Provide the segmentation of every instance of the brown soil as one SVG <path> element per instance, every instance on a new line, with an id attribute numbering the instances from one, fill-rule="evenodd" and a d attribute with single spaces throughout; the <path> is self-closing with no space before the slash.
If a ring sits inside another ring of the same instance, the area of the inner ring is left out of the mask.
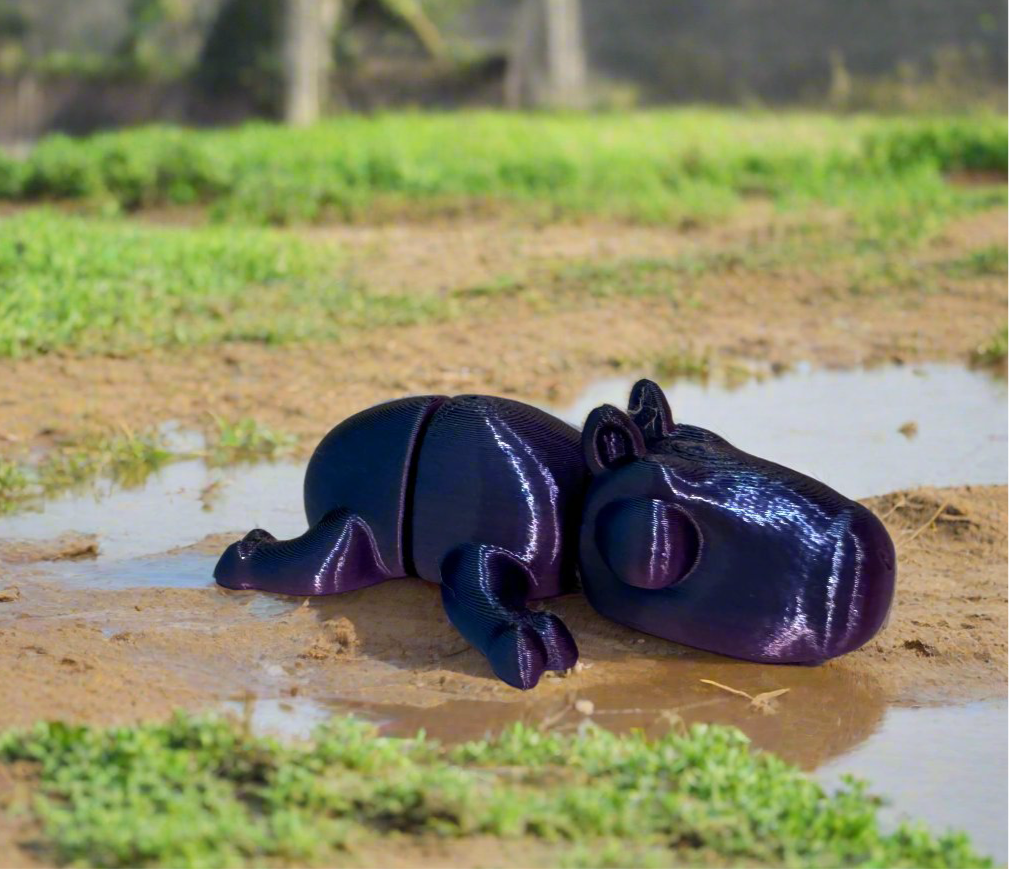
<path id="1" fill-rule="evenodd" d="M 447 321 L 352 335 L 339 344 L 303 344 L 277 347 L 239 343 L 122 358 L 52 356 L 0 363 L 0 454 L 22 454 L 29 448 L 120 424 L 137 432 L 171 419 L 195 427 L 207 424 L 212 413 L 229 420 L 252 415 L 260 422 L 302 437 L 302 449 L 307 451 L 334 422 L 360 408 L 397 395 L 428 392 L 485 392 L 561 403 L 572 398 L 588 380 L 616 370 L 651 370 L 664 355 L 682 353 L 712 357 L 716 366 L 753 365 L 760 371 L 780 369 L 800 360 L 831 367 L 947 359 L 963 361 L 1004 322 L 1007 299 L 1004 276 L 943 277 L 939 289 L 925 281 L 883 290 L 852 292 L 849 266 L 842 262 L 755 271 L 732 267 L 694 280 L 686 298 L 624 295 L 611 297 L 552 292 L 557 269 L 572 263 L 604 264 L 724 251 L 758 252 L 780 236 L 788 222 L 756 207 L 728 226 L 696 231 L 589 224 L 538 227 L 490 220 L 475 223 L 331 228 L 301 231 L 346 249 L 344 269 L 377 292 L 449 293 L 512 280 L 526 289 L 518 294 L 496 293 L 460 304 L 458 315 Z M 980 246 L 1006 242 L 1005 210 L 995 209 L 953 223 L 911 261 L 916 267 L 959 258 Z"/>
<path id="2" fill-rule="evenodd" d="M 516 719 L 564 728 L 577 726 L 589 700 L 596 721 L 615 728 L 663 729 L 675 717 L 741 725 L 756 742 L 810 768 L 857 744 L 875 730 L 888 705 L 1002 697 L 1006 695 L 1006 487 L 980 486 L 898 493 L 868 502 L 889 526 L 899 552 L 898 594 L 888 627 L 864 649 L 818 668 L 770 667 L 732 661 L 637 634 L 600 618 L 578 596 L 551 603 L 577 636 L 583 660 L 574 674 L 546 677 L 536 690 L 524 694 L 501 684 L 444 619 L 437 589 L 417 581 L 396 581 L 346 596 L 309 600 L 208 589 L 80 589 L 58 580 L 52 560 L 93 557 L 93 540 L 68 538 L 41 545 L 6 542 L 0 548 L 0 729 L 52 718 L 99 723 L 132 722 L 237 702 L 253 712 L 255 699 L 281 700 L 293 719 L 312 704 L 379 717 L 391 734 L 423 728 L 442 740 L 474 737 Z M 339 345 L 267 346 L 238 344 L 125 358 L 55 356 L 0 363 L 0 455 L 18 453 L 121 423 L 136 431 L 171 420 L 199 427 L 212 412 L 230 420 L 245 416 L 300 436 L 305 450 L 340 417 L 384 398 L 416 392 L 487 392 L 564 403 L 591 379 L 618 369 L 648 368 L 670 351 L 709 354 L 718 364 L 753 363 L 771 371 L 802 360 L 825 366 L 965 359 L 1005 320 L 1006 284 L 1004 276 L 944 277 L 940 293 L 925 283 L 854 295 L 843 263 L 756 271 L 729 269 L 697 280 L 687 301 L 643 296 L 552 298 L 550 271 L 571 262 L 609 263 L 764 245 L 782 221 L 758 208 L 730 227 L 700 232 L 592 224 L 532 228 L 493 220 L 444 225 L 306 230 L 348 250 L 345 268 L 376 291 L 445 293 L 511 281 L 538 292 L 494 293 L 445 322 L 349 337 Z M 919 264 L 957 259 L 979 246 L 1006 242 L 1005 210 L 998 209 L 955 223 L 916 256 Z M 410 844 L 373 862 L 420 866 L 461 863 L 438 844 Z M 0 812 L 0 864 L 30 860 L 13 846 L 26 832 Z M 701 680 L 709 680 L 753 694 L 788 689 L 765 708 Z M 461 864 L 503 864 L 496 840 Z M 235 538 L 230 530 L 192 548 L 211 555 Z M 0 806 L 18 789 L 0 767 Z"/>
<path id="3" fill-rule="evenodd" d="M 867 502 L 884 518 L 899 550 L 898 596 L 888 627 L 864 649 L 818 668 L 760 666 L 695 651 L 625 629 L 598 616 L 577 596 L 550 603 L 576 636 L 583 656 L 575 673 L 547 677 L 536 690 L 524 694 L 495 680 L 483 658 L 463 641 L 442 614 L 438 587 L 407 579 L 336 597 L 302 599 L 217 589 L 77 589 L 56 579 L 44 564 L 0 564 L 16 594 L 0 602 L 0 673 L 6 674 L 0 728 L 54 718 L 101 723 L 128 722 L 167 715 L 174 708 L 203 709 L 230 699 L 273 698 L 291 704 L 291 716 L 306 702 L 380 717 L 391 733 L 409 733 L 421 727 L 442 740 L 472 737 L 516 719 L 564 726 L 578 720 L 575 700 L 591 700 L 596 720 L 615 727 L 665 728 L 671 716 L 741 724 L 757 741 L 810 768 L 867 737 L 890 704 L 1004 697 L 1006 684 L 1006 597 L 1007 519 L 1005 486 L 906 491 Z M 700 681 L 707 679 L 756 694 L 788 687 L 791 691 L 774 702 L 775 717 L 742 698 Z M 192 549 L 216 554 L 233 535 L 214 535 Z M 795 727 L 802 730 L 804 741 L 791 740 Z"/>

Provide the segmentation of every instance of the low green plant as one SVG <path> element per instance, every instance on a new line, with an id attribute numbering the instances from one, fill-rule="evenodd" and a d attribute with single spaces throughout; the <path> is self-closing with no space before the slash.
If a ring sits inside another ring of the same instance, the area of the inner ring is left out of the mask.
<path id="1" fill-rule="evenodd" d="M 0 514 L 11 512 L 28 497 L 31 490 L 32 481 L 23 464 L 8 459 L 0 458 Z"/>
<path id="2" fill-rule="evenodd" d="M 504 203 L 539 214 L 597 214 L 646 221 L 699 221 L 722 215 L 744 197 L 822 196 L 854 188 L 869 190 L 883 183 L 899 188 L 923 174 L 940 181 L 944 172 L 961 169 L 1006 172 L 1005 118 L 992 115 L 926 118 L 854 116 L 703 109 L 599 113 L 595 114 L 527 114 L 487 111 L 455 113 L 380 113 L 368 116 L 343 115 L 302 131 L 258 122 L 230 130 L 198 131 L 159 126 L 105 133 L 77 140 L 55 135 L 44 139 L 24 161 L 0 158 L 0 196 L 23 200 L 57 198 L 91 200 L 127 210 L 167 204 L 206 204 L 218 219 L 279 223 L 310 221 L 330 216 L 351 218 L 374 211 L 387 198 L 404 207 L 444 211 L 482 202 Z"/>
<path id="3" fill-rule="evenodd" d="M 662 865 L 719 862 L 767 866 L 968 867 L 989 865 L 960 833 L 937 836 L 907 825 L 885 834 L 877 821 L 877 801 L 855 780 L 832 794 L 774 755 L 753 750 L 741 732 L 717 725 L 674 730 L 654 742 L 637 733 L 621 736 L 590 726 L 571 736 L 514 725 L 497 737 L 446 749 L 420 735 L 411 740 L 380 737 L 375 727 L 340 717 L 319 728 L 310 743 L 283 744 L 224 721 L 179 715 L 167 723 L 106 729 L 51 723 L 0 735 L 0 760 L 25 764 L 34 771 L 36 792 L 32 807 L 51 861 L 94 866 L 227 866 L 345 862 L 378 843 L 386 863 L 397 846 L 420 836 L 463 847 L 469 837 L 491 837 L 539 845 L 539 861 L 556 860 L 577 843 L 587 864 L 598 866 L 600 856 L 648 855 Z"/>
<path id="4" fill-rule="evenodd" d="M 79 352 L 131 352 L 157 346 L 192 345 L 228 340 L 277 342 L 318 338 L 337 339 L 343 330 L 358 324 L 400 324 L 443 314 L 444 301 L 412 295 L 374 295 L 343 280 L 334 267 L 335 252 L 326 246 L 314 246 L 278 231 L 249 228 L 164 228 L 134 225 L 123 221 L 66 216 L 43 208 L 0 220 L 0 356 L 22 356 L 69 348 Z"/>
<path id="5" fill-rule="evenodd" d="M 122 485 L 128 486 L 140 484 L 153 472 L 175 458 L 156 434 L 123 431 L 112 435 L 103 435 L 87 438 L 80 442 L 59 448 L 49 454 L 34 469 L 36 479 L 43 493 L 51 494 L 81 485 L 101 476 L 107 477 Z"/>
<path id="6" fill-rule="evenodd" d="M 923 119 L 915 123 L 889 127 L 868 134 L 865 140 L 866 159 L 894 168 L 905 167 L 913 164 L 928 163 L 943 171 L 974 171 L 1005 172 L 1007 155 L 1007 131 L 1004 123 L 979 123 L 973 117 Z"/>
<path id="7" fill-rule="evenodd" d="M 655 358 L 652 362 L 652 366 L 655 376 L 661 380 L 667 381 L 682 378 L 704 380 L 710 375 L 712 366 L 710 357 L 707 352 L 698 352 L 685 348 L 681 348 L 670 351 Z"/>
<path id="8" fill-rule="evenodd" d="M 0 458 L 0 514 L 36 507 L 42 499 L 87 486 L 102 477 L 124 487 L 140 485 L 153 473 L 165 465 L 195 455 L 172 451 L 157 433 L 136 433 L 125 430 L 117 433 L 88 436 L 77 442 L 59 445 L 36 462 Z M 288 452 L 297 444 L 293 436 L 265 426 L 251 419 L 229 421 L 215 417 L 213 429 L 207 436 L 207 447 L 199 453 L 210 465 L 222 465 L 258 459 L 275 459 Z"/>
<path id="9" fill-rule="evenodd" d="M 949 273 L 959 276 L 966 276 L 1005 275 L 1007 271 L 1007 260 L 1009 260 L 1009 250 L 1005 244 L 992 244 L 976 248 L 964 257 L 955 260 L 948 264 Z"/>
<path id="10" fill-rule="evenodd" d="M 212 464 L 222 464 L 259 459 L 274 459 L 293 450 L 297 440 L 288 434 L 275 430 L 251 418 L 245 418 L 235 421 L 228 421 L 218 417 L 213 417 L 214 428 L 208 436 L 206 454 Z"/>
<path id="11" fill-rule="evenodd" d="M 1009 327 L 1003 325 L 995 334 L 976 348 L 971 357 L 976 365 L 991 366 L 1004 365 L 1007 359 L 1007 352 L 1009 352 Z"/>

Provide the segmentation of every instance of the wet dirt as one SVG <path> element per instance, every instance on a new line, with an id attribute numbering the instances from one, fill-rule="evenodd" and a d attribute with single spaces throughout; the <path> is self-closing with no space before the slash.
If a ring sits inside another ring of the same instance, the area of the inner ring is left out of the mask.
<path id="1" fill-rule="evenodd" d="M 775 371 L 803 361 L 822 367 L 846 367 L 892 362 L 963 361 L 1005 321 L 1006 283 L 1003 275 L 959 276 L 945 273 L 937 286 L 913 279 L 878 292 L 853 289 L 849 266 L 844 261 L 776 267 L 755 272 L 741 265 L 698 277 L 686 290 L 659 296 L 554 293 L 552 271 L 567 265 L 604 266 L 695 253 L 716 257 L 723 251 L 759 253 L 781 235 L 783 218 L 759 209 L 726 226 L 692 234 L 671 228 L 645 228 L 593 223 L 556 227 L 503 224 L 499 221 L 309 230 L 332 241 L 339 268 L 365 281 L 372 292 L 411 292 L 441 296 L 504 280 L 518 282 L 533 292 L 493 294 L 461 306 L 456 315 L 439 322 L 349 334 L 338 344 L 304 343 L 282 346 L 241 343 L 149 353 L 122 358 L 49 355 L 34 360 L 0 360 L 0 455 L 15 455 L 121 424 L 139 432 L 173 419 L 192 429 L 207 425 L 212 413 L 227 419 L 246 417 L 302 437 L 301 450 L 311 450 L 320 425 L 380 400 L 410 393 L 487 392 L 565 406 L 591 381 L 620 371 L 646 370 L 665 354 L 684 352 L 728 367 L 759 360 L 762 368 Z M 912 258 L 915 266 L 957 260 L 982 246 L 1006 242 L 1005 210 L 1000 207 L 955 221 Z"/>
<path id="2" fill-rule="evenodd" d="M 534 693 L 521 693 L 500 684 L 444 618 L 437 586 L 404 579 L 334 598 L 303 599 L 221 590 L 211 585 L 210 574 L 217 555 L 234 533 L 219 534 L 167 555 L 90 564 L 0 564 L 5 579 L 0 587 L 19 591 L 0 605 L 0 666 L 8 677 L 0 727 L 51 718 L 112 722 L 164 714 L 176 706 L 199 706 L 246 697 L 307 699 L 349 709 L 369 710 L 407 729 L 420 723 L 439 736 L 469 736 L 509 717 L 548 717 L 574 695 L 591 699 L 598 710 L 638 710 L 614 715 L 616 724 L 643 726 L 698 709 L 705 718 L 742 715 L 762 721 L 742 700 L 698 681 L 706 678 L 754 694 L 787 687 L 793 691 L 776 702 L 783 715 L 829 715 L 823 735 L 841 746 L 817 750 L 813 739 L 802 744 L 811 765 L 861 738 L 890 703 L 934 703 L 1004 697 L 1006 672 L 1006 490 L 1003 486 L 911 490 L 866 501 L 885 519 L 898 546 L 900 572 L 897 602 L 887 629 L 862 650 L 819 668 L 775 668 L 735 662 L 640 635 L 599 618 L 579 596 L 550 602 L 578 639 L 583 667 L 567 677 L 548 677 Z M 799 752 L 787 732 L 775 728 L 782 752 Z M 853 721 L 840 729 L 832 716 L 844 714 Z M 135 580 L 153 565 L 156 579 Z M 104 572 L 120 578 L 114 585 L 101 581 Z M 480 702 L 467 718 L 465 703 Z"/>
<path id="3" fill-rule="evenodd" d="M 0 454 L 19 455 L 121 420 L 137 431 L 173 420 L 187 432 L 206 423 L 210 411 L 232 420 L 246 415 L 300 436 L 303 453 L 341 417 L 384 398 L 415 392 L 493 392 L 551 405 L 579 424 L 591 403 L 625 400 L 629 371 L 647 371 L 647 359 L 685 345 L 716 360 L 793 373 L 722 391 L 681 383 L 671 395 L 676 416 L 718 430 L 742 447 L 812 473 L 870 505 L 886 521 L 899 551 L 897 602 L 886 630 L 862 650 L 818 668 L 778 668 L 735 662 L 640 635 L 601 619 L 577 596 L 550 603 L 579 640 L 583 667 L 524 694 L 501 684 L 443 617 L 438 588 L 407 579 L 331 599 L 312 600 L 219 590 L 209 580 L 217 555 L 235 536 L 258 524 L 283 537 L 302 532 L 301 461 L 210 470 L 198 460 L 173 463 L 136 490 L 99 482 L 96 492 L 51 499 L 43 512 L 0 518 L 0 729 L 50 717 L 107 724 L 163 717 L 174 709 L 221 710 L 250 718 L 255 728 L 301 737 L 330 712 L 356 712 L 398 735 L 423 727 L 441 740 L 467 739 L 517 720 L 575 729 L 587 716 L 608 727 L 659 731 L 679 720 L 737 724 L 761 745 L 831 780 L 846 769 L 866 773 L 907 812 L 943 824 L 965 825 L 1002 860 L 1005 823 L 985 822 L 996 803 L 984 786 L 964 799 L 974 816 L 927 812 L 921 805 L 952 806 L 942 790 L 981 778 L 1004 785 L 1005 765 L 968 726 L 978 708 L 985 723 L 1006 726 L 1006 388 L 983 374 L 921 361 L 962 361 L 1005 320 L 1005 276 L 951 279 L 941 294 L 922 288 L 856 298 L 844 291 L 843 266 L 753 274 L 731 271 L 700 282 L 695 307 L 649 298 L 585 298 L 559 307 L 508 296 L 444 323 L 391 329 L 335 344 L 276 347 L 242 344 L 120 359 L 58 357 L 0 362 Z M 535 283 L 540 268 L 566 260 L 669 256 L 686 242 L 672 231 L 587 225 L 545 231 L 490 223 L 456 233 L 405 226 L 324 230 L 355 252 L 350 265 L 381 291 L 400 292 L 421 274 L 438 294 L 508 276 Z M 1004 208 L 956 223 L 930 246 L 928 257 L 949 259 L 982 245 L 1005 242 Z M 906 774 L 910 761 L 895 750 L 926 732 L 939 747 L 924 764 L 935 780 Z M 767 223 L 758 213 L 753 224 L 703 244 L 763 239 Z M 711 680 L 754 696 L 788 688 L 765 708 L 701 680 Z M 833 368 L 894 362 L 875 371 L 853 372 Z M 941 738 L 923 724 L 945 716 Z"/>
<path id="4" fill-rule="evenodd" d="M 904 741 L 918 742 L 927 713 L 894 725 L 892 716 L 908 708 L 972 711 L 972 704 L 1006 697 L 1006 489 L 1003 485 L 904 491 L 866 501 L 887 522 L 899 550 L 898 598 L 888 627 L 864 649 L 818 668 L 761 666 L 727 659 L 640 635 L 600 618 L 577 596 L 549 603 L 579 640 L 581 667 L 567 676 L 550 675 L 532 692 L 522 693 L 501 684 L 443 617 L 438 587 L 413 580 L 395 581 L 347 595 L 313 600 L 227 591 L 208 585 L 208 574 L 229 533 L 162 556 L 104 562 L 106 569 L 141 572 L 152 562 L 161 564 L 160 585 L 101 589 L 98 562 L 73 566 L 69 563 L 4 564 L 0 569 L 19 593 L 0 603 L 0 670 L 6 675 L 0 728 L 49 718 L 108 723 L 160 718 L 177 708 L 222 711 L 249 717 L 254 728 L 296 737 L 333 712 L 353 713 L 375 721 L 389 734 L 409 734 L 421 727 L 446 742 L 479 737 L 517 720 L 570 730 L 589 717 L 605 727 L 658 733 L 677 722 L 718 722 L 740 726 L 755 742 L 812 771 L 825 766 L 827 781 L 842 769 L 870 773 L 878 791 L 895 796 L 899 812 L 911 812 L 899 784 L 908 782 L 903 756 L 884 759 L 895 727 Z M 985 769 L 984 783 L 1001 775 L 991 743 L 968 743 L 954 713 L 943 742 L 933 745 L 926 769 L 934 775 L 917 790 L 942 805 L 949 787 Z M 989 803 L 971 819 L 933 812 L 936 825 L 990 822 Z M 789 689 L 763 706 L 704 680 L 753 695 Z M 989 709 L 1005 731 L 1005 703 Z"/>
<path id="5" fill-rule="evenodd" d="M 407 579 L 333 598 L 307 599 L 218 590 L 210 576 L 220 550 L 250 525 L 261 524 L 282 535 L 301 533 L 301 461 L 213 470 L 195 459 L 168 465 L 139 489 L 123 490 L 103 481 L 94 493 L 56 498 L 41 511 L 0 519 L 0 671 L 7 675 L 0 728 L 51 717 L 108 724 L 160 717 L 177 708 L 221 711 L 245 718 L 258 730 L 301 738 L 334 711 L 362 715 L 396 736 L 423 729 L 442 741 L 478 738 L 516 721 L 572 730 L 588 718 L 606 727 L 659 733 L 677 722 L 717 722 L 739 726 L 752 740 L 832 782 L 844 769 L 870 773 L 878 789 L 897 798 L 892 820 L 912 811 L 938 824 L 966 824 L 996 856 L 1000 827 L 992 821 L 990 795 L 974 817 L 917 811 L 924 794 L 943 804 L 942 786 L 964 782 L 969 770 L 998 769 L 989 744 L 963 746 L 957 715 L 1004 725 L 1006 717 L 1006 430 L 1004 382 L 962 368 L 935 365 L 848 372 L 806 370 L 732 389 L 681 383 L 669 390 L 676 415 L 720 431 L 742 446 L 816 473 L 863 499 L 888 525 L 899 553 L 897 602 L 886 630 L 860 651 L 817 668 L 763 666 L 726 659 L 638 634 L 602 619 L 578 596 L 550 602 L 578 639 L 582 660 L 574 673 L 547 676 L 533 692 L 521 693 L 501 684 L 444 618 L 438 587 Z M 909 779 L 896 746 L 920 733 L 929 716 L 954 717 L 932 744 L 931 762 Z M 623 401 L 627 378 L 598 382 L 560 414 L 576 421 L 598 401 Z M 951 484 L 956 478 L 976 485 L 919 487 L 873 496 L 905 480 Z M 918 422 L 913 440 L 899 430 L 908 418 Z M 217 481 L 211 503 L 201 497 L 210 481 Z"/>

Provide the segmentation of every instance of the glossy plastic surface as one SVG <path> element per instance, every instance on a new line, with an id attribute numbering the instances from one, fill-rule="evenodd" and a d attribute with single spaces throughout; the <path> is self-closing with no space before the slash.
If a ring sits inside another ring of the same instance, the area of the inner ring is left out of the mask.
<path id="1" fill-rule="evenodd" d="M 594 473 L 584 509 L 580 543 L 583 589 L 595 609 L 611 619 L 669 640 L 744 659 L 776 663 L 815 663 L 849 652 L 867 642 L 882 626 L 893 598 L 896 554 L 883 524 L 865 508 L 808 476 L 738 450 L 719 436 L 698 427 L 674 424 L 664 398 L 652 383 L 637 385 L 630 402 L 634 420 L 609 405 L 592 412 L 583 435 L 587 461 Z"/>
<path id="2" fill-rule="evenodd" d="M 892 543 L 878 520 L 866 509 L 802 474 L 741 452 L 707 430 L 675 424 L 661 389 L 643 380 L 632 390 L 629 415 L 609 405 L 593 411 L 582 434 L 543 411 L 521 403 L 487 396 L 422 396 L 378 405 L 343 421 L 320 442 L 306 473 L 305 500 L 310 529 L 300 538 L 281 542 L 259 529 L 227 548 L 214 572 L 221 586 L 300 595 L 337 593 L 412 574 L 441 583 L 446 613 L 462 635 L 485 654 L 498 677 L 519 688 L 532 688 L 546 669 L 567 669 L 578 659 L 574 639 L 556 616 L 528 606 L 529 602 L 575 590 L 579 560 L 583 590 L 599 613 L 653 635 L 737 657 L 770 662 L 817 662 L 857 648 L 879 630 L 892 600 L 895 568 Z"/>

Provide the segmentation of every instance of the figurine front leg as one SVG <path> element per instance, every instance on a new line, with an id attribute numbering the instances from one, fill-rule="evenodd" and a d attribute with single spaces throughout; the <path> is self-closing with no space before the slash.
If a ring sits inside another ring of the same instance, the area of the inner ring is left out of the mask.
<path id="1" fill-rule="evenodd" d="M 253 589 L 289 595 L 322 595 L 350 591 L 379 583 L 392 576 L 381 560 L 371 529 L 364 520 L 346 509 L 338 508 L 331 511 L 299 538 L 278 540 L 266 530 L 254 529 L 241 540 L 229 546 L 215 567 L 214 578 L 219 585 L 233 589 Z"/>
<path id="2" fill-rule="evenodd" d="M 443 605 L 451 622 L 469 642 L 484 654 L 498 678 L 517 688 L 529 689 L 535 686 L 545 670 L 564 671 L 574 666 L 578 657 L 576 644 L 562 621 L 551 612 L 530 610 L 526 605 L 531 579 L 528 567 L 508 551 L 487 545 L 467 544 L 454 549 L 441 563 Z"/>

